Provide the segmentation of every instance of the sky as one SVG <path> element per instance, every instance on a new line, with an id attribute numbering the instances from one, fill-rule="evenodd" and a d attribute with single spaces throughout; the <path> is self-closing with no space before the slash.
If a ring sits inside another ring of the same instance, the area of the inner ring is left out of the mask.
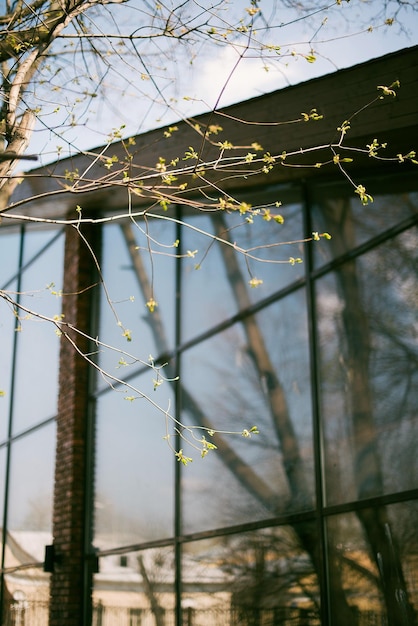
<path id="1" fill-rule="evenodd" d="M 249 52 L 240 60 L 242 48 L 237 45 L 215 46 L 197 41 L 190 47 L 180 46 L 177 52 L 169 51 L 160 40 L 148 47 L 146 61 L 153 70 L 150 78 L 143 67 L 121 54 L 121 62 L 113 67 L 103 82 L 105 98 L 99 93 L 87 109 L 84 103 L 79 104 L 76 115 L 82 115 L 83 126 L 68 126 L 69 114 L 64 102 L 68 95 L 63 96 L 63 104 L 58 112 L 54 92 L 58 92 L 54 77 L 46 81 L 50 93 L 43 94 L 44 124 L 54 125 L 57 134 L 65 130 L 64 138 L 68 144 L 38 123 L 29 150 L 40 155 L 42 164 L 57 159 L 57 146 L 61 146 L 61 155 L 104 145 L 111 129 L 123 127 L 122 135 L 126 137 L 171 124 L 185 117 L 194 116 L 217 107 L 225 106 L 348 67 L 418 43 L 418 11 L 404 9 L 392 26 L 384 25 L 385 18 L 395 15 L 391 9 L 382 17 L 374 21 L 374 29 L 368 30 L 377 9 L 383 5 L 379 0 L 352 0 L 337 6 L 331 1 L 329 10 L 314 10 L 308 19 L 299 19 L 301 15 L 282 8 L 279 1 L 275 21 L 276 26 L 265 33 L 261 18 L 256 24 L 256 39 L 275 46 L 280 46 L 280 54 L 273 52 L 261 60 Z M 137 0 L 131 0 L 122 7 L 115 7 L 114 14 L 121 21 L 118 27 L 120 31 L 131 32 L 133 19 L 141 20 Z M 276 0 L 259 0 L 263 16 L 271 23 Z M 245 14 L 245 8 L 252 4 L 243 0 L 230 0 L 230 9 L 238 15 Z M 154 83 L 158 84 L 167 103 L 161 105 L 161 95 L 155 95 Z M 315 52 L 316 62 L 308 62 L 303 56 L 309 54 L 311 47 Z M 92 21 L 92 28 L 99 28 L 101 23 Z M 90 90 L 96 89 L 92 80 Z M 399 6 L 396 1 L 391 6 Z M 188 5 L 195 5 L 189 0 Z"/>
<path id="2" fill-rule="evenodd" d="M 418 11 L 408 13 L 408 20 L 402 20 L 402 31 L 400 25 L 384 26 L 381 19 L 372 31 L 368 31 L 368 27 L 372 22 L 372 9 L 360 0 L 351 0 L 351 4 L 338 9 L 338 14 L 329 12 L 319 13 L 306 20 L 292 24 L 275 34 L 273 38 L 281 47 L 281 52 L 286 58 L 285 64 L 276 65 L 268 59 L 265 64 L 258 59 L 246 59 L 237 67 L 221 101 L 222 106 L 306 80 L 366 61 L 418 43 Z M 206 60 L 202 73 L 196 77 L 194 87 L 196 94 L 208 94 L 208 104 L 212 106 L 210 91 L 217 93 L 223 86 L 238 56 L 231 47 L 224 47 L 221 51 Z M 314 32 L 317 32 L 312 42 L 317 58 L 314 63 L 309 63 L 300 57 L 291 58 L 285 54 L 292 50 L 308 52 L 310 46 L 306 44 Z M 358 11 L 361 7 L 362 13 L 362 24 L 357 21 Z"/>

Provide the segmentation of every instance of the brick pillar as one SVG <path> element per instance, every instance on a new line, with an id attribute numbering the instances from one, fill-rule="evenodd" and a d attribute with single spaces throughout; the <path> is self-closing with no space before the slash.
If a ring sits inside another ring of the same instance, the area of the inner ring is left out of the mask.
<path id="1" fill-rule="evenodd" d="M 89 503 L 86 494 L 86 477 L 88 441 L 88 390 L 89 366 L 64 336 L 61 336 L 57 434 L 53 522 L 54 566 L 51 578 L 50 605 L 50 626 L 85 626 L 85 601 L 89 606 L 91 591 L 91 577 L 85 564 L 86 522 Z M 75 228 L 67 226 L 65 246 L 62 310 L 65 320 L 87 334 L 91 326 L 90 321 L 92 290 L 88 289 L 94 281 L 92 269 L 94 265 L 91 254 Z M 89 352 L 89 341 L 72 331 L 70 335 L 82 352 Z M 97 226 L 83 229 L 83 233 L 90 243 L 96 234 Z"/>

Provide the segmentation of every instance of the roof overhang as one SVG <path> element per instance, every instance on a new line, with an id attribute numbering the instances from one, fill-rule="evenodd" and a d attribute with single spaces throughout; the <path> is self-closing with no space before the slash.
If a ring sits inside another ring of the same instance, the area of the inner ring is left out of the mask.
<path id="1" fill-rule="evenodd" d="M 351 120 L 351 128 L 344 143 L 349 146 L 365 147 L 376 137 L 380 143 L 388 143 L 384 153 L 393 157 L 400 153 L 405 154 L 416 147 L 418 116 L 416 89 L 418 58 L 418 45 L 368 62 L 230 106 L 220 110 L 176 123 L 178 130 L 167 140 L 164 127 L 136 136 L 131 162 L 134 174 L 151 175 L 161 155 L 168 161 L 184 154 L 193 145 L 197 150 L 202 141 L 194 127 L 196 123 L 203 129 L 209 124 L 219 124 L 223 129 L 221 140 L 227 140 L 247 151 L 254 141 L 262 145 L 263 151 L 277 154 L 297 151 L 297 155 L 288 161 L 312 167 L 275 167 L 269 174 L 223 180 L 222 191 L 232 193 L 234 189 L 289 182 L 312 176 L 335 174 L 335 165 L 324 166 L 320 171 L 311 165 L 330 156 L 329 145 L 337 140 L 338 134 L 337 128 L 346 120 Z M 79 204 L 84 211 L 102 213 L 127 211 L 128 201 L 126 186 L 117 167 L 109 173 L 103 160 L 97 156 L 103 153 L 102 147 L 28 171 L 14 193 L 8 213 L 53 219 L 63 219 Z M 120 163 L 126 162 L 126 152 L 123 142 L 114 142 L 105 153 L 105 157 L 116 157 Z M 382 164 L 365 156 L 356 157 L 349 171 L 371 169 Z M 398 79 L 401 86 L 396 97 L 388 96 L 380 100 L 378 86 L 389 86 Z M 317 121 L 286 123 L 315 108 L 323 118 Z M 216 160 L 220 150 L 205 142 L 201 156 L 204 161 Z M 69 190 L 68 172 L 79 172 L 81 181 L 76 190 Z M 130 209 L 139 210 L 146 208 L 147 199 L 135 195 Z M 319 146 L 324 146 L 322 153 L 311 149 Z M 366 107 L 375 98 L 374 104 Z"/>

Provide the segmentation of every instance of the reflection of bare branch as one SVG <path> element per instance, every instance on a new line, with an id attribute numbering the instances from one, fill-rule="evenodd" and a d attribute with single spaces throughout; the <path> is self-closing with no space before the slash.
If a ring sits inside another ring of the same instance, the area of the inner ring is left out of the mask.
<path id="1" fill-rule="evenodd" d="M 289 414 L 284 391 L 270 358 L 263 337 L 253 315 L 242 322 L 247 336 L 251 356 L 257 372 L 266 382 L 271 414 L 282 451 L 285 470 L 292 494 L 293 504 L 297 502 L 306 508 L 312 500 L 305 477 L 303 465 L 298 446 L 297 439 Z M 245 489 L 273 514 L 277 514 L 279 502 L 278 496 L 236 452 L 221 435 L 217 434 L 215 441 L 218 448 L 220 459 Z M 247 288 L 236 259 L 236 254 L 230 245 L 221 246 L 226 271 L 231 283 L 239 309 L 246 309 L 250 304 Z M 302 548 L 310 558 L 314 571 L 318 576 L 322 567 L 318 549 L 316 524 L 310 520 L 297 524 L 294 528 Z M 149 299 L 152 289 L 136 243 L 131 224 L 124 222 L 121 226 L 144 298 Z M 333 596 L 339 607 L 340 625 L 351 626 L 355 623 L 353 614 L 347 602 L 341 578 L 336 571 L 333 581 Z M 180 381 L 178 390 L 181 395 L 183 404 L 192 416 L 194 423 L 205 428 L 214 429 L 198 403 Z M 153 315 L 149 318 L 158 350 L 163 354 L 169 354 L 161 319 L 157 317 L 154 324 Z M 213 219 L 216 230 L 216 235 L 221 239 L 225 238 L 227 230 L 222 217 L 217 216 Z M 175 375 L 172 364 L 168 364 L 168 376 L 173 379 Z"/>
<path id="2" fill-rule="evenodd" d="M 133 230 L 132 224 L 125 221 L 121 223 L 121 228 L 134 269 L 135 275 L 146 303 L 153 297 L 153 287 L 148 278 L 147 272 L 141 256 L 137 248 L 137 244 Z M 168 342 L 159 310 L 156 308 L 149 316 L 149 322 L 152 328 L 154 338 L 159 356 L 165 355 L 169 353 Z M 169 376 L 174 378 L 172 371 Z"/>
<path id="3" fill-rule="evenodd" d="M 144 563 L 143 559 L 140 554 L 137 558 L 139 571 L 143 580 L 144 585 L 145 589 L 145 593 L 150 603 L 152 611 L 155 617 L 156 626 L 164 626 L 165 623 L 163 610 L 159 603 L 156 595 L 154 590 L 154 586 L 149 577 L 146 569 Z"/>
<path id="4" fill-rule="evenodd" d="M 284 467 L 292 494 L 293 504 L 297 502 L 301 508 L 310 505 L 312 500 L 306 480 L 305 471 L 300 453 L 296 434 L 289 413 L 284 390 L 270 357 L 262 334 L 254 316 L 246 317 L 242 320 L 254 365 L 261 379 L 265 379 L 270 407 L 270 412 L 282 452 Z M 249 308 L 251 304 L 246 283 L 237 261 L 236 255 L 230 246 L 221 246 L 221 251 L 224 261 L 226 272 L 233 290 L 238 310 L 244 310 Z M 319 575 L 322 567 L 317 544 L 317 531 L 314 523 L 308 521 L 295 526 L 295 530 L 303 548 L 311 559 L 315 572 Z M 347 601 L 340 575 L 336 574 L 332 580 L 333 596 L 339 608 L 340 625 L 352 626 L 355 622 L 353 613 Z M 222 215 L 218 214 L 212 217 L 217 236 L 228 240 L 228 228 Z M 330 547 L 330 558 L 333 558 L 332 549 Z"/>
<path id="5" fill-rule="evenodd" d="M 292 484 L 292 493 L 294 500 L 298 499 L 306 504 L 310 499 L 305 481 L 294 430 L 289 418 L 283 389 L 278 380 L 264 344 L 260 340 L 260 333 L 254 318 L 245 322 L 248 340 L 255 359 L 255 363 L 261 377 L 268 376 L 267 384 L 272 411 L 278 424 L 276 428 L 279 437 L 283 435 L 283 454 L 287 478 Z M 219 458 L 249 494 L 275 515 L 279 509 L 279 498 L 275 492 L 241 457 L 227 442 L 223 436 L 217 433 L 214 438 L 219 454 Z M 121 226 L 141 291 L 146 301 L 153 291 L 133 234 L 132 224 L 123 221 Z M 321 568 L 317 546 L 317 535 L 315 522 L 299 523 L 295 528 L 302 547 L 310 557 L 315 573 L 319 572 Z M 183 405 L 191 415 L 195 424 L 208 429 L 213 429 L 213 426 L 198 403 L 180 381 L 178 385 L 178 391 L 181 395 Z M 169 349 L 160 317 L 154 318 L 155 311 L 150 317 L 150 323 L 159 354 L 169 354 Z M 244 306 L 246 287 L 242 278 L 238 280 L 238 273 L 232 280 L 230 267 L 235 267 L 236 260 L 228 258 L 235 254 L 231 247 L 225 245 L 220 248 L 229 250 L 225 258 L 227 271 L 234 289 L 239 289 L 241 293 L 240 306 Z M 350 620 L 352 615 L 346 603 L 341 584 L 341 624 L 351 624 Z M 173 379 L 176 373 L 171 363 L 167 363 L 168 377 Z M 219 235 L 225 237 L 225 227 L 219 227 Z M 342 618 L 347 613 L 347 619 Z"/>
<path id="6" fill-rule="evenodd" d="M 337 283 L 344 303 L 342 318 L 347 362 L 348 386 L 355 451 L 354 472 L 359 499 L 383 494 L 384 490 L 381 461 L 379 453 L 370 380 L 370 356 L 372 348 L 368 315 L 365 308 L 357 262 L 354 258 L 341 266 L 336 274 Z M 361 509 L 356 513 L 362 525 L 374 559 L 379 569 L 387 611 L 389 624 L 412 624 L 412 610 L 409 600 L 398 548 L 395 539 L 392 535 L 391 527 L 386 508 Z M 332 207 L 325 205 L 321 208 L 328 226 L 333 232 L 331 243 L 334 257 L 338 256 L 339 251 L 355 248 L 355 226 L 349 199 L 344 199 L 339 211 Z M 337 229 L 332 223 L 336 215 L 341 215 Z M 398 601 L 401 593 L 403 601 Z"/>
<path id="7" fill-rule="evenodd" d="M 356 572 L 363 578 L 371 582 L 374 586 L 378 585 L 378 579 L 376 575 L 367 567 L 353 557 L 349 557 L 344 554 L 340 554 L 341 563 L 347 565 L 352 571 Z"/>
<path id="8" fill-rule="evenodd" d="M 219 452 L 219 457 L 246 490 L 267 508 L 273 515 L 277 511 L 278 499 L 274 491 L 254 471 L 227 442 L 223 436 L 218 433 L 213 438 Z M 152 286 L 148 278 L 144 264 L 134 236 L 132 224 L 123 221 L 121 227 L 134 268 L 137 280 L 144 298 L 147 302 L 152 293 Z M 192 416 L 195 424 L 209 430 L 216 430 L 192 395 L 180 381 L 178 389 L 184 406 Z M 160 355 L 166 355 L 170 352 L 162 321 L 157 309 L 149 317 L 149 321 L 153 334 L 157 349 Z M 166 369 L 168 378 L 174 379 L 176 375 L 172 363 L 168 362 Z"/>
<path id="9" fill-rule="evenodd" d="M 305 471 L 300 453 L 296 434 L 290 417 L 284 390 L 268 352 L 263 335 L 254 316 L 247 316 L 242 321 L 248 343 L 248 350 L 260 379 L 264 381 L 267 391 L 271 415 L 283 456 L 284 465 L 293 499 L 305 505 L 310 502 L 311 498 L 305 476 Z M 241 311 L 249 308 L 251 304 L 245 280 L 240 269 L 235 252 L 231 246 L 220 246 L 226 272 L 237 303 L 237 309 Z M 224 219 L 220 214 L 216 214 L 212 219 L 217 237 L 228 240 L 228 230 Z"/>

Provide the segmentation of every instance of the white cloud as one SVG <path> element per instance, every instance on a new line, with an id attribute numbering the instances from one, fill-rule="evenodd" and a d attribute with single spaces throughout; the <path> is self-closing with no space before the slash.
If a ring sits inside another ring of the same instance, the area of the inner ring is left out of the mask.
<path id="1" fill-rule="evenodd" d="M 194 77 L 192 97 L 205 102 L 207 108 L 213 108 L 221 95 L 219 106 L 223 106 L 278 89 L 288 84 L 285 75 L 287 71 L 282 73 L 270 63 L 258 58 L 245 58 L 239 59 L 239 54 L 231 45 L 221 48 L 215 48 L 213 55 L 205 61 L 199 63 L 199 73 Z"/>

